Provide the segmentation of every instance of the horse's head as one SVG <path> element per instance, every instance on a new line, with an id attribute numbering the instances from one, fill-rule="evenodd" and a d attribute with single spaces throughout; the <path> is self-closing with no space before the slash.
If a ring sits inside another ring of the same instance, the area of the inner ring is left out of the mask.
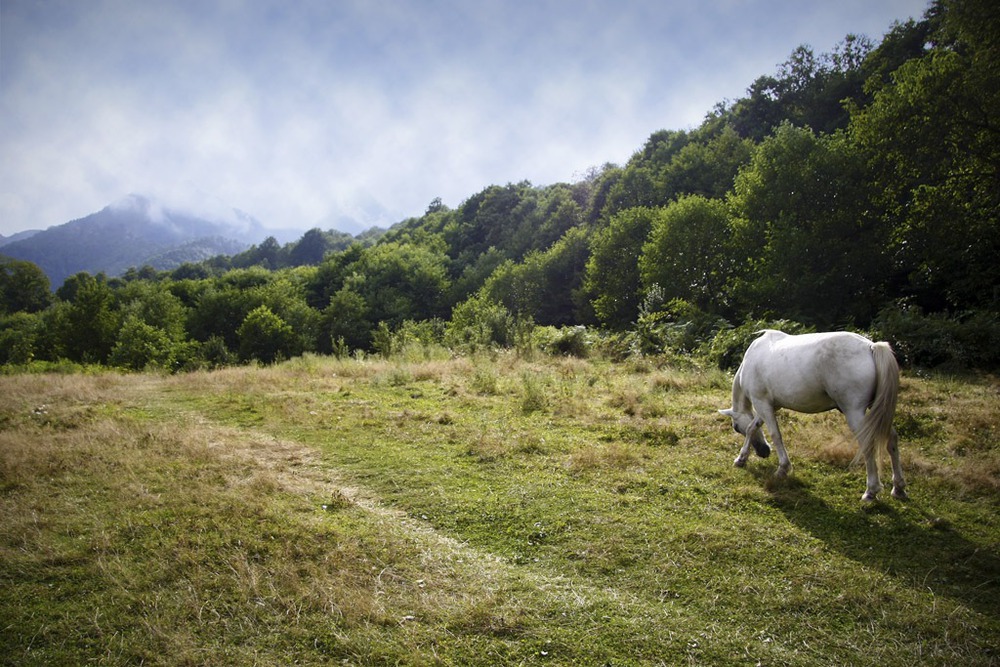
<path id="1" fill-rule="evenodd" d="M 746 435 L 747 430 L 754 419 L 753 414 L 735 412 L 733 409 L 721 409 L 719 413 L 732 419 L 732 423 L 734 431 L 742 435 Z"/>
<path id="2" fill-rule="evenodd" d="M 770 447 L 760 427 L 762 422 L 754 415 L 748 412 L 738 412 L 732 409 L 723 409 L 718 412 L 731 418 L 734 431 L 742 435 L 746 436 L 752 446 L 759 457 L 766 458 L 770 455 Z"/>

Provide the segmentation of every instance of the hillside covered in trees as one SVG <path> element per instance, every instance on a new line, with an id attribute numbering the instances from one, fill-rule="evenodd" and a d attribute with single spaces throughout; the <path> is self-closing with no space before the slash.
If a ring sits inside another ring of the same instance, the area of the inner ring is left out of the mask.
<path id="1" fill-rule="evenodd" d="M 541 331 L 549 344 L 571 351 L 595 340 L 616 352 L 696 352 L 728 366 L 750 331 L 772 322 L 794 330 L 853 328 L 890 340 L 907 364 L 1000 368 L 1000 223 L 1000 8 L 986 0 L 935 0 L 921 20 L 893 25 L 880 42 L 851 34 L 826 54 L 802 45 L 772 74 L 755 79 L 744 98 L 720 102 L 694 130 L 657 130 L 625 165 L 603 164 L 575 183 L 490 185 L 452 209 L 434 200 L 422 216 L 400 222 L 386 233 L 343 248 L 333 234 L 316 229 L 284 247 L 272 239 L 234 258 L 219 258 L 165 272 L 140 267 L 119 278 L 85 274 L 72 275 L 52 296 L 45 274 L 26 261 L 0 261 L 0 362 L 11 365 L 63 360 L 139 368 L 185 369 L 254 360 L 269 362 L 307 352 L 346 354 L 358 350 L 383 352 L 410 339 L 462 348 L 518 345 Z"/>

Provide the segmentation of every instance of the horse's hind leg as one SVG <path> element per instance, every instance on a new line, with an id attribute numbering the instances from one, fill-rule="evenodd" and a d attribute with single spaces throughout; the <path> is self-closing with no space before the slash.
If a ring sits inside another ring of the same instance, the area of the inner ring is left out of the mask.
<path id="1" fill-rule="evenodd" d="M 881 491 L 883 487 L 880 480 L 878 465 L 878 454 L 873 447 L 871 451 L 866 452 L 864 457 L 865 461 L 867 481 L 866 491 L 862 496 L 862 501 L 867 502 L 874 502 Z M 844 410 L 845 417 L 852 432 L 856 435 L 861 431 L 865 413 L 863 408 L 859 410 Z"/>
<path id="2" fill-rule="evenodd" d="M 873 502 L 877 499 L 877 495 L 883 488 L 879 478 L 877 456 L 876 452 L 868 452 L 865 456 L 865 461 L 867 476 L 867 486 L 866 491 L 861 498 L 865 502 Z"/>
<path id="3" fill-rule="evenodd" d="M 904 500 L 908 498 L 905 488 L 906 484 L 903 475 L 898 448 L 898 436 L 895 428 L 892 428 L 887 446 L 889 452 L 892 465 L 892 472 L 893 488 L 891 494 L 894 498 Z"/>

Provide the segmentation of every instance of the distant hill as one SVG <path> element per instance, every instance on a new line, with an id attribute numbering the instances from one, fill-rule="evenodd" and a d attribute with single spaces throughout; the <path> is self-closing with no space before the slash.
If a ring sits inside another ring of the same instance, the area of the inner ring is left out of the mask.
<path id="1" fill-rule="evenodd" d="M 18 232 L 8 237 L 0 236 L 0 247 L 3 247 L 12 243 L 27 239 L 36 234 L 41 230 L 25 230 L 27 231 Z"/>
<path id="2" fill-rule="evenodd" d="M 220 209 L 205 213 L 189 212 L 146 196 L 132 194 L 88 216 L 19 238 L 12 237 L 3 244 L 0 254 L 36 263 L 47 275 L 55 289 L 68 277 L 82 271 L 94 274 L 102 272 L 112 276 L 119 275 L 131 267 L 149 265 L 158 270 L 170 270 L 185 262 L 199 262 L 215 255 L 233 255 L 273 235 L 281 243 L 298 238 L 303 231 L 269 229 L 251 216 L 236 209 Z"/>

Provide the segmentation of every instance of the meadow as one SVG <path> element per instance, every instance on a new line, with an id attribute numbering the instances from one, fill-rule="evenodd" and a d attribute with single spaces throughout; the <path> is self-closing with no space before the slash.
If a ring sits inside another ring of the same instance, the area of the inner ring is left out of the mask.
<path id="1" fill-rule="evenodd" d="M 742 441 L 716 409 L 729 406 L 731 375 L 689 364 L 638 358 L 622 362 L 503 353 L 458 358 L 425 349 L 386 360 L 306 356 L 268 367 L 244 367 L 173 375 L 109 372 L 5 375 L 0 385 L 0 663 L 14 665 L 936 665 L 1000 664 L 1000 459 L 997 378 L 904 373 L 896 421 L 911 500 L 863 504 L 864 476 L 840 414 L 780 416 L 794 471 L 784 483 L 771 479 L 777 461 L 753 458 L 744 470 L 731 465 Z"/>

